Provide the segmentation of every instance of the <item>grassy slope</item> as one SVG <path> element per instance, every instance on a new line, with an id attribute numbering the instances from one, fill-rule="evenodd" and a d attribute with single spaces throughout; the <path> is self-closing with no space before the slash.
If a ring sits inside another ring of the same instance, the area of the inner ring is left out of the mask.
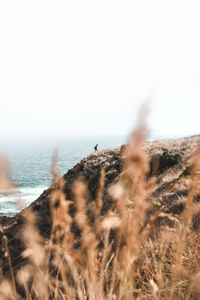
<path id="1" fill-rule="evenodd" d="M 179 227 L 180 221 L 184 220 L 185 213 L 184 212 L 186 202 L 190 194 L 191 186 L 191 157 L 197 146 L 200 140 L 198 136 L 189 138 L 174 140 L 150 142 L 146 143 L 143 148 L 148 158 L 150 168 L 144 177 L 152 181 L 151 194 L 147 193 L 146 198 L 148 206 L 144 214 L 144 224 L 152 227 L 149 231 L 150 236 L 157 236 L 161 234 L 163 230 L 163 226 L 175 230 Z M 102 191 L 103 199 L 101 214 L 105 216 L 115 205 L 108 192 L 108 189 L 113 182 L 118 182 L 119 176 L 123 184 L 127 184 L 127 178 L 135 178 L 138 171 L 137 168 L 142 170 L 142 164 L 145 160 L 141 149 L 135 153 L 133 148 L 132 154 L 123 150 L 115 149 L 106 150 L 90 156 L 84 159 L 79 163 L 64 176 L 64 195 L 67 200 L 74 200 L 72 189 L 73 182 L 81 177 L 86 181 L 89 189 L 89 195 L 87 199 L 88 210 L 93 209 L 94 201 L 98 196 L 98 192 L 100 172 L 102 168 L 105 170 L 105 176 L 104 187 Z M 18 271 L 20 266 L 27 263 L 27 259 L 21 258 L 21 253 L 24 249 L 24 245 L 21 241 L 21 231 L 24 225 L 24 215 L 29 214 L 26 208 L 22 213 L 18 214 L 15 219 L 8 227 L 4 228 L 4 233 L 7 237 L 11 260 L 14 272 Z M 46 239 L 49 239 L 52 228 L 52 218 L 50 212 L 49 201 L 55 186 L 46 191 L 34 202 L 30 206 L 37 214 L 38 218 L 36 222 L 41 235 Z M 148 280 L 153 280 L 148 286 L 147 291 L 149 294 L 152 287 L 156 298 L 158 294 L 156 289 L 160 288 L 158 282 L 158 272 L 152 269 L 154 264 L 149 258 L 146 263 L 147 271 L 142 271 L 140 265 L 139 278 L 135 278 L 134 285 L 137 291 L 141 290 L 146 293 L 144 282 L 146 277 L 150 276 Z M 1 259 L 4 273 L 10 275 L 10 270 L 7 258 L 2 250 Z M 75 236 L 80 236 L 80 230 L 76 220 L 71 222 L 71 228 Z M 132 166 L 131 172 L 128 176 L 120 175 L 121 171 L 124 171 L 123 166 L 127 163 Z M 69 215 L 74 219 L 77 212 L 77 203 L 70 206 Z M 197 187 L 192 196 L 193 203 L 198 203 L 200 198 Z M 192 223 L 193 229 L 198 230 L 198 213 L 192 219 Z M 163 288 L 166 288 L 164 281 L 167 281 L 167 274 L 162 275 L 160 281 L 162 281 Z M 135 268 L 145 254 L 142 249 L 134 268 Z M 168 282 L 171 291 L 170 298 L 175 292 L 175 288 Z M 177 231 L 174 235 L 174 243 L 177 244 Z M 135 193 L 139 193 L 134 187 L 132 191 L 128 184 L 128 189 Z M 159 247 L 155 242 L 153 246 L 157 252 Z M 178 275 L 175 273 L 175 282 L 178 282 Z M 141 271 L 146 275 L 141 280 Z M 139 297 L 136 291 L 135 298 Z M 163 242 L 159 245 L 164 245 Z"/>

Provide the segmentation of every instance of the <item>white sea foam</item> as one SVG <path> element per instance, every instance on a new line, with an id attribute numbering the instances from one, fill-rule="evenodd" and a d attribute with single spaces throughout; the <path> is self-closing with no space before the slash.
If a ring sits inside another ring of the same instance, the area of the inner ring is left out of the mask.
<path id="1" fill-rule="evenodd" d="M 47 187 L 43 186 L 38 186 L 36 187 L 21 187 L 15 190 L 10 190 L 7 194 L 5 193 L 1 193 L 0 196 L 0 214 L 8 215 L 11 214 L 15 214 L 38 198 Z"/>

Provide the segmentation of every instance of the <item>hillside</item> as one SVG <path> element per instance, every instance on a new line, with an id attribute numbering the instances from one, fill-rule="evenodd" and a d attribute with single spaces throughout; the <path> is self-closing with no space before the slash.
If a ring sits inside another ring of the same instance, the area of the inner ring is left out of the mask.
<path id="1" fill-rule="evenodd" d="M 195 148 L 198 144 L 200 140 L 199 136 L 194 137 L 172 140 L 148 142 L 144 145 L 145 152 L 148 154 L 150 169 L 148 176 L 151 177 L 156 176 L 157 185 L 153 193 L 155 201 L 151 205 L 149 211 L 150 214 L 156 210 L 176 216 L 182 213 L 184 209 L 184 203 L 188 193 L 187 182 L 186 178 L 190 170 L 190 157 Z M 90 200 L 95 199 L 99 181 L 99 177 L 101 169 L 105 169 L 105 187 L 103 195 L 103 203 L 102 214 L 105 214 L 112 206 L 112 200 L 108 193 L 108 187 L 114 182 L 116 182 L 122 169 L 123 161 L 123 153 L 120 153 L 122 149 L 109 149 L 91 155 L 83 159 L 64 175 L 65 186 L 64 191 L 67 199 L 72 199 L 72 185 L 78 178 L 82 178 L 87 182 L 90 193 Z M 14 218 L 9 226 L 5 227 L 4 231 L 7 236 L 13 264 L 16 269 L 22 263 L 21 252 L 23 247 L 20 240 L 20 231 L 23 224 L 23 214 L 26 212 L 26 208 Z M 49 204 L 49 198 L 53 187 L 44 191 L 39 198 L 30 205 L 31 209 L 36 212 L 38 217 L 37 224 L 42 237 L 49 238 L 51 230 L 51 220 Z M 173 226 L 169 218 L 164 213 L 163 217 L 159 216 L 157 219 L 157 225 L 167 224 Z M 4 266 L 4 272 L 8 273 L 8 266 L 4 259 L 2 254 L 1 259 Z M 71 209 L 71 213 L 73 217 L 74 207 L 72 204 Z M 196 201 L 200 198 L 197 194 Z"/>

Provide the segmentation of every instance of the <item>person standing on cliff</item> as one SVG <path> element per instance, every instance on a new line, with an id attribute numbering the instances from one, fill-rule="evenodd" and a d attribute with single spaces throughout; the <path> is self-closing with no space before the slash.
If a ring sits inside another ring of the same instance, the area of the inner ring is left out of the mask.
<path id="1" fill-rule="evenodd" d="M 99 151 L 98 150 L 98 145 L 97 143 L 94 147 L 95 152 Z"/>

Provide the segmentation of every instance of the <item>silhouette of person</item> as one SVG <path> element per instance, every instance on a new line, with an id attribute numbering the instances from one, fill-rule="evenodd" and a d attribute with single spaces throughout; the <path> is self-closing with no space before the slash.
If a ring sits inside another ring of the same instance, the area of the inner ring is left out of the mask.
<path id="1" fill-rule="evenodd" d="M 97 143 L 94 147 L 95 152 L 99 151 L 98 150 L 98 145 Z"/>

